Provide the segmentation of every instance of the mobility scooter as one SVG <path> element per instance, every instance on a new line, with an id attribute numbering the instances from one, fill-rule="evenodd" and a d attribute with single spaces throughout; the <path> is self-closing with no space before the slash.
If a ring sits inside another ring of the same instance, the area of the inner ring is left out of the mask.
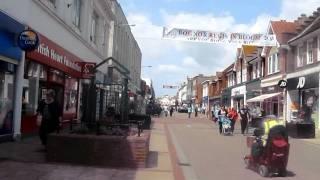
<path id="1" fill-rule="evenodd" d="M 287 174 L 287 167 L 289 152 L 290 145 L 288 141 L 288 136 L 287 131 L 285 127 L 281 125 L 278 125 L 271 128 L 269 132 L 268 137 L 265 143 L 262 137 L 264 133 L 263 129 L 256 129 L 254 132 L 255 139 L 251 146 L 251 154 L 244 157 L 245 165 L 246 163 L 246 168 L 257 170 L 262 177 L 267 177 L 276 173 L 280 176 L 285 177 Z"/>

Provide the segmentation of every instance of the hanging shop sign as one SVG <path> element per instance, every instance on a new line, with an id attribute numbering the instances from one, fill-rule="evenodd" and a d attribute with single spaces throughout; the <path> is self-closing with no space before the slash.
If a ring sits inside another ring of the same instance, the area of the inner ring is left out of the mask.
<path id="1" fill-rule="evenodd" d="M 63 48 L 47 38 L 39 33 L 38 32 L 39 37 L 41 40 L 36 50 L 29 52 L 26 53 L 26 57 L 35 61 L 39 62 L 39 63 L 47 65 L 70 75 L 78 78 L 82 78 L 82 72 L 83 68 L 82 66 L 84 61 Z"/>
<path id="2" fill-rule="evenodd" d="M 163 33 L 162 38 L 164 39 L 175 40 L 195 42 L 214 43 L 224 43 L 231 44 L 233 43 L 245 45 L 264 46 L 276 46 L 277 44 L 276 38 L 275 35 L 261 34 L 236 33 L 234 32 L 218 32 L 199 30 L 182 29 L 178 28 L 173 28 L 169 30 L 168 28 L 164 27 L 163 29 Z"/>
<path id="3" fill-rule="evenodd" d="M 23 50 L 28 51 L 33 51 L 38 48 L 39 42 L 39 37 L 37 33 L 35 31 L 31 30 L 25 30 L 21 32 L 18 37 L 18 43 L 17 43 L 19 47 Z"/>
<path id="4" fill-rule="evenodd" d="M 78 63 L 80 64 L 82 68 L 81 72 L 82 74 L 82 78 L 83 78 L 87 79 L 92 77 L 95 76 L 95 73 L 93 69 L 96 65 L 96 63 L 86 62 L 80 62 L 82 63 Z"/>
<path id="5" fill-rule="evenodd" d="M 285 80 L 281 80 L 278 82 L 278 86 L 281 88 L 286 88 L 287 86 L 287 81 Z"/>
<path id="6" fill-rule="evenodd" d="M 314 73 L 312 74 L 289 79 L 287 81 L 287 88 L 288 90 L 303 89 L 315 88 L 319 87 L 319 73 Z"/>

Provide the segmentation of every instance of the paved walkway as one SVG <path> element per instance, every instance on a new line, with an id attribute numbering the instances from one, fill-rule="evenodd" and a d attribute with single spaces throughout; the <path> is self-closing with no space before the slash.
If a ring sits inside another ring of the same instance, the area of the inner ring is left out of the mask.
<path id="1" fill-rule="evenodd" d="M 168 144 L 164 125 L 160 123 L 154 123 L 151 133 L 150 146 L 150 152 L 148 162 L 148 168 L 135 170 L 136 169 L 117 169 L 93 167 L 79 166 L 69 165 L 65 164 L 47 163 L 45 159 L 45 153 L 41 151 L 42 148 L 37 138 L 25 139 L 20 142 L 12 142 L 0 144 L 0 179 L 3 180 L 77 180 L 153 180 L 174 180 L 174 174 L 172 166 L 171 157 L 168 148 Z"/>

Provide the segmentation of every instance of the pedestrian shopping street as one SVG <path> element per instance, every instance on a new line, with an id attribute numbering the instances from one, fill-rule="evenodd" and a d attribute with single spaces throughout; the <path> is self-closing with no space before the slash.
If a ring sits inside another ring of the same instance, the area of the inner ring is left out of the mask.
<path id="1" fill-rule="evenodd" d="M 240 133 L 239 122 L 236 123 L 235 132 L 233 136 L 224 136 L 219 134 L 217 125 L 202 115 L 188 119 L 186 113 L 174 113 L 172 117 L 167 117 L 153 118 L 153 125 L 150 146 L 150 150 L 148 162 L 148 167 L 144 169 L 121 169 L 94 167 L 88 167 L 75 165 L 56 163 L 49 163 L 45 161 L 44 153 L 39 150 L 41 147 L 37 139 L 23 141 L 22 145 L 10 143 L 0 145 L 0 176 L 1 180 L 36 179 L 75 179 L 84 180 L 88 179 L 105 180 L 118 180 L 122 179 L 131 180 L 148 180 L 149 178 L 163 180 L 199 180 L 224 179 L 236 180 L 257 179 L 255 180 L 264 179 L 257 172 L 245 168 L 243 157 L 250 151 L 246 146 L 246 137 Z M 276 179 L 301 179 L 314 180 L 318 179 L 318 173 L 320 169 L 317 165 L 320 160 L 318 155 L 320 152 L 320 139 L 296 139 L 290 138 L 290 151 L 288 167 L 288 177 L 284 178 L 278 177 L 273 177 Z M 18 168 L 20 172 L 12 173 L 17 170 Z"/>

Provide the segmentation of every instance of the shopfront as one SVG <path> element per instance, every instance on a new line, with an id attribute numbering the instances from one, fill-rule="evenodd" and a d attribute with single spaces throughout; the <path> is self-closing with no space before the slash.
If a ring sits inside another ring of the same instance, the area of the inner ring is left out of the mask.
<path id="1" fill-rule="evenodd" d="M 267 115 L 273 115 L 279 118 L 280 119 L 284 119 L 284 113 L 283 115 L 284 109 L 284 102 L 283 89 L 278 86 L 279 85 L 273 85 L 275 86 L 271 86 L 262 88 L 262 94 L 270 94 L 275 95 L 265 99 L 262 104 L 262 109 L 264 110 L 264 114 Z"/>
<path id="2" fill-rule="evenodd" d="M 234 107 L 237 111 L 241 109 L 240 108 L 246 104 L 246 87 L 247 86 L 244 85 L 236 87 L 231 90 L 231 107 Z"/>
<path id="3" fill-rule="evenodd" d="M 287 89 L 288 93 L 287 100 L 287 106 L 288 114 L 287 121 L 290 122 L 301 122 L 299 121 L 308 122 L 314 122 L 316 128 L 319 128 L 319 73 L 315 73 L 307 75 L 296 77 L 295 78 L 287 79 Z"/>
<path id="4" fill-rule="evenodd" d="M 8 139 L 12 137 L 13 133 L 13 108 L 15 100 L 14 99 L 14 91 L 16 86 L 15 79 L 16 70 L 20 60 L 22 56 L 22 51 L 16 44 L 16 37 L 24 30 L 24 26 L 5 14 L 0 11 L 0 73 L 0 141 L 4 139 Z"/>
<path id="5" fill-rule="evenodd" d="M 82 77 L 83 68 L 85 63 L 79 58 L 61 47 L 44 36 L 39 33 L 40 40 L 40 44 L 36 51 L 27 52 L 26 55 L 25 69 L 22 100 L 23 101 L 22 108 L 22 112 L 21 133 L 31 133 L 36 132 L 37 129 L 35 113 L 39 102 L 45 98 L 45 94 L 48 89 L 53 89 L 56 94 L 56 99 L 60 106 L 64 121 L 70 120 L 76 118 L 77 114 L 80 84 L 80 80 Z"/>
<path id="6" fill-rule="evenodd" d="M 210 97 L 209 100 L 210 110 L 211 110 L 213 106 L 215 110 L 219 108 L 221 104 L 221 96 L 213 96 L 215 97 Z"/>

